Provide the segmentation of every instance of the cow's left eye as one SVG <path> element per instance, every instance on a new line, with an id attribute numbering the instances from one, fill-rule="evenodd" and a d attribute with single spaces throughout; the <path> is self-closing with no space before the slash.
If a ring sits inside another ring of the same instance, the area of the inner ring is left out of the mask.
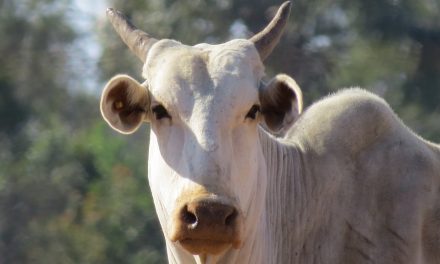
<path id="1" fill-rule="evenodd" d="M 258 114 L 259 111 L 260 113 L 260 106 L 258 105 L 253 105 L 250 109 L 246 115 L 246 118 L 255 119 L 256 119 L 256 118 Z"/>
<path id="2" fill-rule="evenodd" d="M 171 117 L 165 108 L 161 105 L 158 105 L 152 108 L 152 112 L 154 113 L 156 119 L 159 120 L 164 118 L 168 118 L 171 119 Z"/>

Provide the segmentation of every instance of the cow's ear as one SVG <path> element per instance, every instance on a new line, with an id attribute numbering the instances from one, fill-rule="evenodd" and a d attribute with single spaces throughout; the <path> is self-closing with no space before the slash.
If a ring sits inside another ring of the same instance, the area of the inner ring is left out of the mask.
<path id="1" fill-rule="evenodd" d="M 301 90 L 294 80 L 290 77 L 284 74 L 280 74 L 275 77 L 267 84 L 263 84 L 260 86 L 259 97 L 261 105 L 261 112 L 263 116 L 264 126 L 273 133 L 279 135 L 283 135 L 294 123 L 298 118 L 302 110 L 303 103 Z"/>
<path id="2" fill-rule="evenodd" d="M 146 122 L 150 101 L 148 89 L 129 76 L 125 75 L 117 75 L 110 80 L 106 85 L 102 93 L 100 106 L 101 112 L 103 117 L 112 128 L 124 134 L 129 134 L 135 132 L 144 120 Z"/>

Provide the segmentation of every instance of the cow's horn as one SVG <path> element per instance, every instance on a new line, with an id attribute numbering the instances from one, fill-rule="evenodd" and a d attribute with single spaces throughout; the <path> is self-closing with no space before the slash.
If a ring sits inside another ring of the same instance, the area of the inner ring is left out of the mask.
<path id="1" fill-rule="evenodd" d="M 250 39 L 254 44 L 260 55 L 261 60 L 263 61 L 269 56 L 273 49 L 279 41 L 282 34 L 290 13 L 290 9 L 291 3 L 290 1 L 286 1 L 281 5 L 272 21 L 261 31 Z"/>
<path id="2" fill-rule="evenodd" d="M 151 47 L 158 40 L 153 38 L 148 34 L 140 30 L 136 27 L 120 12 L 112 8 L 108 8 L 106 12 L 109 19 L 115 29 L 122 39 L 126 44 L 138 58 L 145 62 L 148 51 Z"/>

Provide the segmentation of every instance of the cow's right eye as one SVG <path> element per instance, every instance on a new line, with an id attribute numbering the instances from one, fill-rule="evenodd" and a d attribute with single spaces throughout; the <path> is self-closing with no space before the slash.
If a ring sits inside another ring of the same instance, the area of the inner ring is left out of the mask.
<path id="1" fill-rule="evenodd" d="M 260 111 L 260 106 L 258 105 L 253 105 L 249 111 L 246 116 L 246 118 L 255 119 L 256 119 L 257 116 Z"/>
<path id="2" fill-rule="evenodd" d="M 165 118 L 170 118 L 171 120 L 171 117 L 165 108 L 161 105 L 157 105 L 152 108 L 152 111 L 157 121 L 158 120 Z"/>

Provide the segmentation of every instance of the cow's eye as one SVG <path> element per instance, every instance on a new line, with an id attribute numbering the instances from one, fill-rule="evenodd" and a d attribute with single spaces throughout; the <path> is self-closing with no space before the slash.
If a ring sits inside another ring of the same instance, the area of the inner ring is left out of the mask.
<path id="1" fill-rule="evenodd" d="M 246 116 L 246 118 L 255 119 L 256 119 L 258 112 L 260 112 L 260 106 L 258 105 L 253 105 L 248 112 Z"/>
<path id="2" fill-rule="evenodd" d="M 171 117 L 165 108 L 161 105 L 157 105 L 152 108 L 152 111 L 157 121 L 158 120 L 165 118 L 170 118 L 171 120 Z"/>

